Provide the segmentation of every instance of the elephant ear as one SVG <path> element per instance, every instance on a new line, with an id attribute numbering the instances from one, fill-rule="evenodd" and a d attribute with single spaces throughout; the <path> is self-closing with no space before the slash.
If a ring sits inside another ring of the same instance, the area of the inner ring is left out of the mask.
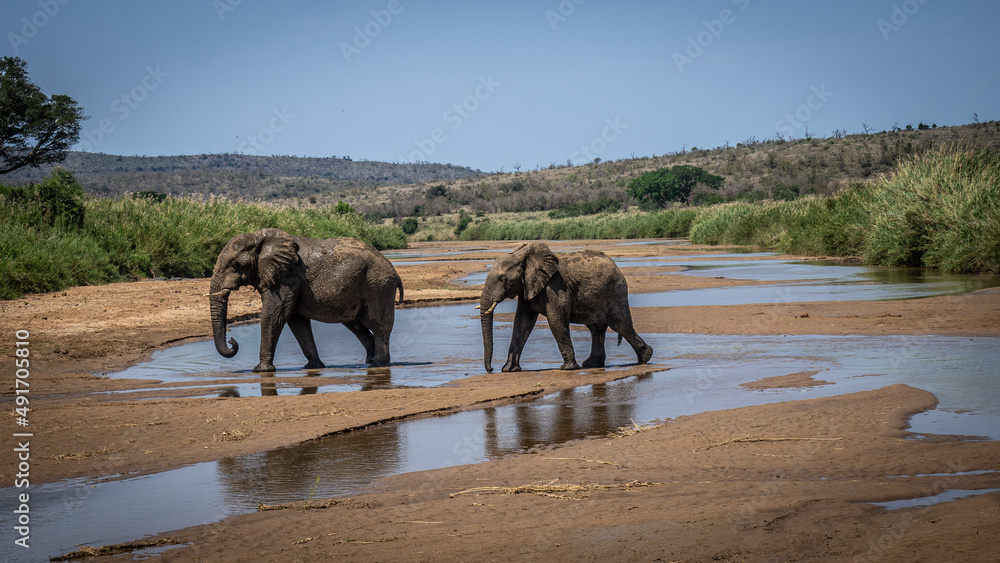
<path id="1" fill-rule="evenodd" d="M 258 256 L 258 274 L 260 282 L 259 290 L 267 290 L 278 282 L 282 276 L 296 264 L 299 258 L 297 253 L 298 246 L 289 234 L 278 229 L 265 229 L 259 232 L 261 236 L 260 250 Z"/>
<path id="2" fill-rule="evenodd" d="M 535 298 L 544 288 L 550 279 L 558 270 L 559 260 L 544 243 L 532 243 L 522 248 L 527 251 L 524 263 L 524 277 L 525 297 L 530 300 Z"/>

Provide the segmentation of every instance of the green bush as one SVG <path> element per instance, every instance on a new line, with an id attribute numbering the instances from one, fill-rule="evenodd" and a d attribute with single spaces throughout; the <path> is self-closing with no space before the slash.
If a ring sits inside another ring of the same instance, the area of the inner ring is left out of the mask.
<path id="1" fill-rule="evenodd" d="M 694 188 L 699 184 L 703 184 L 714 190 L 718 190 L 724 184 L 724 178 L 709 173 L 699 167 L 688 165 L 680 165 L 672 167 L 668 167 L 649 172 L 631 181 L 627 188 L 628 195 L 638 201 L 642 209 L 650 210 L 665 207 L 673 202 L 687 203 Z"/>
<path id="2" fill-rule="evenodd" d="M 583 202 L 566 205 L 559 209 L 550 211 L 548 215 L 552 218 L 561 218 L 574 217 L 584 215 L 590 215 L 608 212 L 617 212 L 621 207 L 621 203 L 608 197 L 603 197 L 597 200 L 589 202 Z"/>
<path id="3" fill-rule="evenodd" d="M 545 240 L 667 238 L 687 236 L 693 222 L 698 213 L 696 209 L 683 208 L 667 210 L 657 213 L 613 214 L 584 218 L 569 218 L 553 220 L 530 220 L 505 222 L 491 221 L 473 225 L 461 233 L 460 240 Z"/>
<path id="4" fill-rule="evenodd" d="M 407 217 L 401 224 L 401 228 L 404 233 L 408 235 L 412 235 L 418 230 L 419 226 L 418 220 L 413 217 Z"/>
<path id="5" fill-rule="evenodd" d="M 827 198 L 808 197 L 788 202 L 738 202 L 705 208 L 690 232 L 692 242 L 707 244 L 734 244 L 760 246 L 792 253 L 859 257 L 869 264 L 892 266 L 919 266 L 937 268 L 948 272 L 971 273 L 1000 272 L 1000 151 L 988 149 L 971 151 L 954 149 L 929 153 L 909 158 L 898 165 L 894 175 L 869 184 L 858 184 Z"/>
<path id="6" fill-rule="evenodd" d="M 0 195 L 12 205 L 30 213 L 20 215 L 22 221 L 44 221 L 50 226 L 55 226 L 57 222 L 69 227 L 79 228 L 83 224 L 85 213 L 83 189 L 71 172 L 62 168 L 57 168 L 40 184 L 31 184 L 24 188 L 0 187 Z"/>
<path id="7" fill-rule="evenodd" d="M 465 231 L 471 222 L 472 218 L 463 214 L 462 214 L 456 227 L 454 231 L 455 235 L 460 235 L 464 231 Z"/>
<path id="8" fill-rule="evenodd" d="M 77 227 L 75 220 L 67 220 L 65 211 L 50 222 L 53 196 L 45 198 L 27 197 L 16 189 L 0 189 L 0 251 L 7 259 L 0 261 L 0 295 L 10 299 L 27 292 L 55 291 L 72 285 L 95 284 L 154 276 L 204 277 L 211 274 L 217 254 L 233 235 L 269 227 L 276 227 L 296 235 L 318 238 L 349 236 L 363 239 L 379 249 L 406 248 L 406 239 L 401 227 L 369 224 L 356 213 L 341 214 L 335 209 L 296 209 L 222 200 L 201 201 L 189 199 L 165 198 L 161 203 L 149 198 L 81 199 L 82 226 Z M 73 185 L 62 176 L 61 185 Z"/>

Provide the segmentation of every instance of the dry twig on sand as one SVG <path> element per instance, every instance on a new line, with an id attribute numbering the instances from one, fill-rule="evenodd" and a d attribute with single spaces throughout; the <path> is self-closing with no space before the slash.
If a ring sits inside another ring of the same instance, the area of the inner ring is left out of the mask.
<path id="1" fill-rule="evenodd" d="M 791 437 L 781 437 L 777 438 L 763 437 L 755 437 L 751 435 L 747 435 L 742 437 L 697 447 L 691 451 L 695 452 L 708 449 L 715 447 L 738 443 L 778 442 L 783 441 L 836 441 L 844 439 L 842 438 Z"/>
<path id="2" fill-rule="evenodd" d="M 599 460 L 594 460 L 583 458 L 576 458 L 554 457 L 547 457 L 541 459 L 548 460 L 560 460 L 581 461 L 602 464 L 610 465 L 618 467 L 622 467 L 622 465 L 617 463 Z"/>
<path id="3" fill-rule="evenodd" d="M 555 484 L 556 479 L 546 484 L 528 485 L 513 487 L 477 487 L 450 494 L 451 499 L 464 494 L 532 494 L 566 500 L 581 500 L 581 498 L 559 495 L 554 493 L 566 493 L 579 494 L 591 491 L 604 490 L 630 490 L 634 488 L 645 487 L 662 484 L 636 481 L 626 483 L 604 484 Z"/>
<path id="4" fill-rule="evenodd" d="M 172 538 L 168 538 L 152 541 L 142 540 L 110 545 L 106 545 L 98 547 L 85 546 L 79 550 L 59 556 L 49 558 L 50 561 L 69 561 L 101 556 L 115 555 L 145 549 L 167 545 L 180 545 L 181 542 Z"/>

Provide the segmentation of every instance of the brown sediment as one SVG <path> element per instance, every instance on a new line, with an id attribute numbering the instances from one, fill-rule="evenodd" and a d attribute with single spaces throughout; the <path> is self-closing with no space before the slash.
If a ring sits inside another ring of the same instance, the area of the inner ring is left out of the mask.
<path id="1" fill-rule="evenodd" d="M 623 437 L 587 440 L 489 463 L 393 477 L 358 503 L 338 503 L 319 514 L 283 510 L 241 516 L 172 536 L 189 545 L 162 554 L 163 559 L 274 559 L 423 560 L 487 555 L 493 558 L 723 560 L 865 559 L 990 559 L 992 532 L 1000 527 L 999 495 L 986 495 L 936 506 L 888 512 L 864 502 L 929 495 L 947 488 L 999 487 L 997 474 L 893 479 L 885 476 L 951 473 L 1000 468 L 997 442 L 937 438 L 913 441 L 905 431 L 906 416 L 935 404 L 932 395 L 912 388 L 895 386 L 872 392 L 695 415 Z M 479 374 L 443 388 L 378 390 L 319 395 L 214 399 L 181 398 L 121 401 L 95 393 L 148 388 L 150 382 L 100 377 L 144 359 L 164 346 L 211 337 L 206 279 L 140 282 L 77 288 L 0 303 L 1 333 L 29 330 L 31 358 L 32 485 L 70 477 L 144 473 L 280 447 L 384 421 L 484 404 L 502 404 L 531 396 L 668 368 L 658 365 L 613 370 Z M 964 295 L 886 302 L 834 302 L 632 309 L 640 333 L 938 335 L 997 336 L 1000 332 L 1000 290 L 984 290 Z M 409 306 L 478 300 L 479 290 L 454 281 L 486 267 L 483 262 L 511 249 L 516 243 L 447 243 L 450 254 L 427 263 L 399 267 Z M 632 293 L 762 283 L 676 275 L 676 268 L 623 267 Z M 713 249 L 670 246 L 620 246 L 604 241 L 550 243 L 554 250 L 588 247 L 616 256 L 706 253 Z M 253 320 L 260 305 L 257 294 L 244 288 L 229 296 L 229 320 Z M 809 374 L 776 374 L 747 383 L 758 388 L 825 383 Z M 13 336 L 0 343 L 2 356 L 13 357 Z M 14 464 L 4 463 L 0 478 L 12 483 Z M 7 399 L 14 395 L 12 378 L 6 378 L 0 390 Z M 534 494 L 484 494 L 509 490 Z"/>

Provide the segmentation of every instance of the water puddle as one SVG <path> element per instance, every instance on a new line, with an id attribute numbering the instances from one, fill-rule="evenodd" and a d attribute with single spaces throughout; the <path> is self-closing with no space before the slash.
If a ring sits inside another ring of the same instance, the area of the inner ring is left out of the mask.
<path id="1" fill-rule="evenodd" d="M 869 503 L 891 510 L 928 506 L 995 492 L 1000 492 L 1000 488 L 994 488 L 992 489 L 964 490 L 960 489 L 949 490 L 933 496 L 910 499 L 906 499 L 884 502 Z"/>
<path id="2" fill-rule="evenodd" d="M 949 477 L 964 476 L 985 475 L 989 474 L 1000 473 L 1000 470 L 979 470 L 975 471 L 965 471 L 949 473 L 937 473 L 909 475 L 896 475 L 888 476 L 888 478 L 893 479 L 920 477 Z"/>
<path id="3" fill-rule="evenodd" d="M 208 523 L 267 504 L 354 494 L 370 488 L 375 480 L 390 475 L 494 459 L 534 447 L 607 434 L 623 426 L 714 410 L 857 392 L 903 383 L 935 393 L 939 400 L 938 408 L 911 417 L 910 431 L 920 434 L 952 434 L 1000 439 L 1000 338 L 913 336 L 755 336 L 647 334 L 657 362 L 671 366 L 670 370 L 551 394 L 531 402 L 394 422 L 293 447 L 199 464 L 143 477 L 91 480 L 78 479 L 31 487 L 34 552 L 55 555 L 80 545 L 117 543 L 173 529 Z M 365 352 L 353 335 L 343 326 L 312 323 L 321 357 L 330 367 L 319 370 L 301 370 L 305 360 L 292 334 L 284 334 L 278 344 L 275 376 L 260 376 L 247 371 L 258 362 L 259 326 L 242 325 L 231 328 L 242 352 L 231 360 L 219 357 L 211 341 L 191 343 L 155 352 L 151 361 L 111 375 L 157 382 L 149 388 L 115 394 L 124 398 L 148 398 L 178 393 L 215 397 L 222 393 L 268 396 L 403 387 L 431 387 L 482 372 L 479 312 L 466 305 L 398 309 L 392 341 L 392 366 L 369 371 L 361 362 Z M 746 262 L 716 255 L 707 262 L 689 260 L 687 275 L 721 275 L 762 280 L 804 280 L 793 284 L 724 288 L 631 296 L 633 306 L 651 306 L 777 302 L 823 299 L 881 299 L 945 293 L 984 283 L 982 278 L 961 278 L 829 264 L 765 259 Z M 550 331 L 538 326 L 523 351 L 522 366 L 527 370 L 551 369 L 560 363 Z M 740 387 L 743 382 L 812 370 L 832 385 L 760 391 Z M 629 346 L 615 346 L 609 338 L 608 363 L 613 366 L 633 365 L 635 358 Z M 495 320 L 496 361 L 509 342 L 512 323 Z M 590 337 L 586 331 L 573 332 L 577 353 L 588 350 Z M 516 303 L 510 299 L 497 307 L 497 313 L 513 313 Z M 2 490 L 3 498 L 16 498 L 12 489 Z"/>
<path id="4" fill-rule="evenodd" d="M 380 477 L 494 459 L 534 447 L 607 434 L 623 426 L 707 411 L 870 390 L 901 382 L 933 392 L 941 401 L 937 409 L 911 417 L 911 432 L 1000 437 L 1000 382 L 994 373 L 1000 362 L 1000 338 L 805 336 L 769 336 L 651 335 L 646 338 L 657 350 L 657 360 L 672 366 L 671 370 L 551 394 L 531 402 L 390 423 L 297 446 L 201 464 L 147 476 L 115 480 L 75 480 L 32 487 L 32 515 L 44 553 L 66 552 L 81 543 L 116 543 L 164 531 L 215 521 L 227 516 L 255 510 L 259 503 L 271 504 L 353 494 L 367 489 Z M 739 386 L 746 381 L 816 369 L 817 377 L 835 384 L 817 387 L 755 391 Z M 525 369 L 550 368 L 555 344 L 545 331 L 536 331 L 524 354 Z M 612 364 L 634 362 L 629 348 L 608 346 Z M 590 341 L 585 332 L 575 342 L 579 349 Z M 433 363 L 424 370 L 448 369 L 445 363 Z M 450 315 L 462 316 L 468 305 L 454 308 Z M 504 336 L 497 322 L 497 339 Z"/>
<path id="5" fill-rule="evenodd" d="M 305 357 L 287 326 L 279 340 L 275 356 L 276 373 L 263 378 L 280 379 L 280 385 L 270 384 L 270 391 L 292 386 L 302 389 L 317 388 L 319 392 L 356 390 L 358 384 L 368 389 L 384 388 L 388 385 L 410 387 L 432 387 L 482 371 L 482 348 L 479 315 L 472 305 L 397 309 L 391 344 L 392 364 L 387 368 L 369 368 L 362 363 L 366 352 L 355 337 L 344 325 L 313 322 L 312 326 L 320 356 L 328 368 L 304 370 Z M 249 395 L 274 394 L 244 387 L 248 384 L 259 385 L 263 377 L 250 371 L 257 364 L 260 342 L 260 326 L 255 323 L 232 326 L 228 334 L 240 343 L 240 353 L 230 360 L 219 356 L 211 340 L 184 344 L 154 352 L 151 361 L 135 365 L 123 371 L 107 374 L 111 377 L 158 380 L 164 384 L 197 383 L 207 386 L 242 385 Z M 511 302 L 497 308 L 499 312 L 514 310 Z M 505 324 L 498 321 L 497 329 Z"/>
<path id="6" fill-rule="evenodd" d="M 701 277 L 717 277 L 775 283 L 767 285 L 705 288 L 655 293 L 629 295 L 632 307 L 725 305 L 854 300 L 892 300 L 956 294 L 992 287 L 1000 286 L 1000 276 L 974 276 L 952 275 L 916 268 L 887 268 L 846 265 L 829 261 L 800 261 L 784 259 L 767 259 L 775 253 L 757 252 L 742 254 L 708 254 L 681 256 L 615 258 L 618 267 L 683 267 L 682 275 Z M 461 284 L 471 286 L 484 284 L 489 270 L 470 274 L 456 281 Z"/>

